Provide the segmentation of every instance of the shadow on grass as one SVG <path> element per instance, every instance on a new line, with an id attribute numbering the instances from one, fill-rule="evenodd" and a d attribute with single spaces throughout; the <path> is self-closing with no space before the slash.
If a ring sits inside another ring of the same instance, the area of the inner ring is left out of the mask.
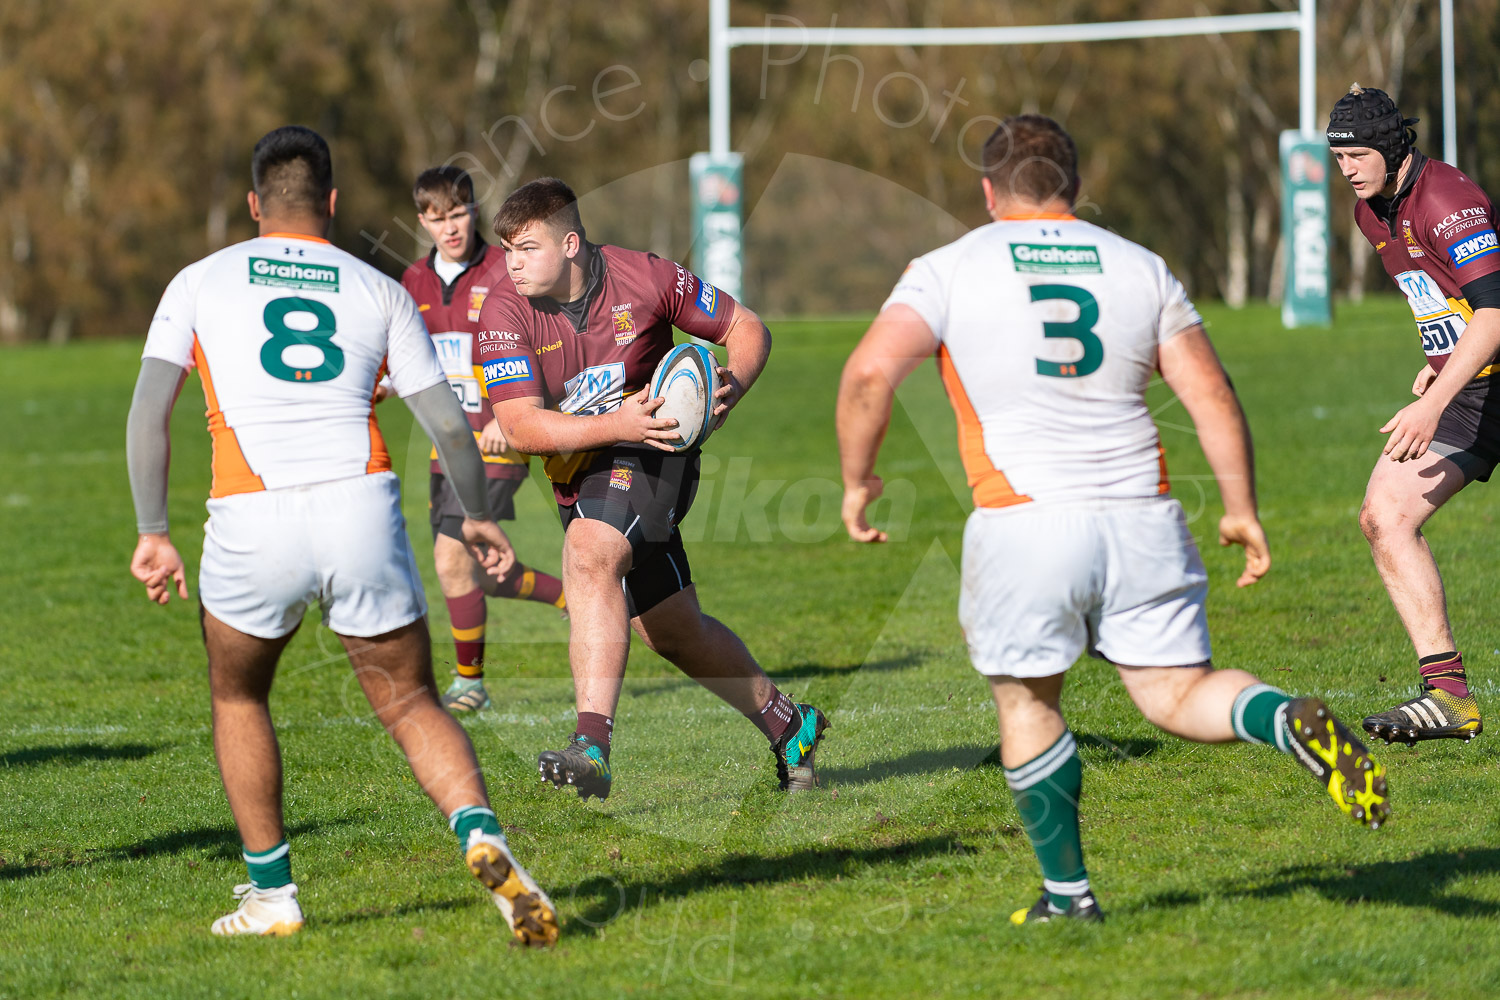
<path id="1" fill-rule="evenodd" d="M 819 768 L 818 773 L 820 780 L 832 786 L 872 784 L 889 778 L 940 773 L 956 768 L 967 770 L 989 763 L 998 763 L 998 752 L 993 744 L 966 744 L 939 749 L 915 751 L 893 759 L 872 761 L 864 767 L 850 768 Z"/>
<path id="2" fill-rule="evenodd" d="M 1156 752 L 1162 745 L 1161 740 L 1152 737 L 1115 740 L 1105 735 L 1094 733 L 1077 733 L 1076 738 L 1080 746 L 1095 747 L 1107 750 L 1118 760 L 1125 761 L 1146 757 Z"/>
<path id="3" fill-rule="evenodd" d="M 110 746 L 92 743 L 83 743 L 63 746 L 54 745 L 31 747 L 0 754 L 0 768 L 34 766 L 58 763 L 68 765 L 91 761 L 138 760 L 153 755 L 171 744 L 152 745 L 140 744 L 129 744 Z"/>
<path id="4" fill-rule="evenodd" d="M 175 831 L 111 848 L 88 848 L 78 854 L 64 855 L 50 848 L 43 848 L 40 856 L 21 864 L 0 864 L 0 881 L 15 880 L 100 862 L 137 860 L 144 858 L 202 852 L 209 860 L 238 860 L 241 856 L 242 845 L 236 830 L 228 825 Z M 304 823 L 291 827 L 286 834 L 292 840 L 309 833 L 356 822 L 356 818 L 341 818 L 321 823 Z"/>
<path id="5" fill-rule="evenodd" d="M 480 890 L 459 898 L 452 898 L 435 901 L 416 901 L 395 906 L 381 907 L 368 906 L 330 919 L 319 918 L 317 924 L 333 926 L 356 924 L 378 919 L 385 919 L 410 915 L 467 909 L 480 904 L 489 905 L 487 896 Z"/>
<path id="6" fill-rule="evenodd" d="M 929 837 L 880 846 L 860 848 L 807 848 L 787 855 L 773 856 L 739 853 L 726 856 L 711 864 L 683 871 L 633 874 L 630 882 L 610 876 L 591 876 L 572 886 L 557 887 L 549 893 L 557 903 L 578 908 L 582 912 L 565 922 L 564 932 L 606 926 L 627 913 L 664 902 L 723 887 L 822 881 L 853 875 L 866 867 L 966 850 L 959 840 L 950 837 Z"/>
<path id="7" fill-rule="evenodd" d="M 876 660 L 861 664 L 833 665 L 804 663 L 787 665 L 770 669 L 766 672 L 777 682 L 803 680 L 818 678 L 852 678 L 863 670 L 892 671 L 912 668 L 928 662 L 934 654 L 927 650 L 886 659 Z M 623 695 L 628 698 L 645 697 L 699 687 L 698 682 L 690 678 L 689 677 L 645 678 L 632 681 L 625 686 Z"/>
<path id="8" fill-rule="evenodd" d="M 1260 899 L 1281 898 L 1310 888 L 1332 902 L 1349 904 L 1372 902 L 1429 909 L 1446 915 L 1464 917 L 1500 915 L 1500 903 L 1450 891 L 1471 879 L 1500 873 L 1500 848 L 1478 848 L 1469 850 L 1432 852 L 1402 861 L 1379 862 L 1335 872 L 1317 865 L 1292 866 L 1279 870 L 1268 884 L 1252 886 L 1230 886 L 1205 893 L 1176 890 L 1149 897 L 1137 909 L 1200 905 L 1206 896 Z"/>

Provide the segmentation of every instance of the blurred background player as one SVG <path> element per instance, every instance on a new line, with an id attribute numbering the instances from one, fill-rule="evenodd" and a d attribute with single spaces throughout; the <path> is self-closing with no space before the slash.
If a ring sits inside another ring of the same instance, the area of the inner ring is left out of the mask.
<path id="1" fill-rule="evenodd" d="M 1383 771 L 1317 698 L 1293 699 L 1242 671 L 1212 669 L 1205 611 L 1207 576 L 1178 502 L 1169 496 L 1164 458 L 1144 393 L 1158 368 L 1193 420 L 1224 499 L 1219 542 L 1246 548 L 1241 587 L 1255 583 L 1270 567 L 1270 553 L 1257 515 L 1251 442 L 1243 412 L 1183 287 L 1155 254 L 1071 215 L 1078 188 L 1076 147 L 1052 119 L 1026 114 L 1003 122 L 985 144 L 982 189 L 992 223 L 912 262 L 845 367 L 837 407 L 846 528 L 857 542 L 885 541 L 867 521 L 867 508 L 882 492 L 874 468 L 897 384 L 933 354 L 958 420 L 959 447 L 975 503 L 964 532 L 960 616 L 973 665 L 990 680 L 999 720 L 1002 766 L 1045 877 L 1039 901 L 1010 917 L 1017 924 L 1055 919 L 1102 920 L 1083 862 L 1078 822 L 1083 767 L 1059 706 L 1065 672 L 1085 649 L 1114 663 L 1132 700 L 1156 727 L 1197 742 L 1249 741 L 1291 752 L 1320 780 L 1341 810 L 1375 828 L 1389 815 Z"/>
<path id="2" fill-rule="evenodd" d="M 450 821 L 471 872 L 488 888 L 518 940 L 531 945 L 554 944 L 558 930 L 552 903 L 511 855 L 488 801 L 482 773 L 465 732 L 436 699 L 422 588 L 401 511 L 399 489 L 372 407 L 382 365 L 389 364 L 393 387 L 431 436 L 465 514 L 461 533 L 485 568 L 500 573 L 514 561 L 504 535 L 486 513 L 483 465 L 412 300 L 389 278 L 326 241 L 336 199 L 328 146 L 310 129 L 288 125 L 265 135 L 254 147 L 249 208 L 261 235 L 189 265 L 171 281 L 150 327 L 127 428 L 128 464 L 140 535 L 130 568 L 153 601 L 166 604 L 172 588 L 187 598 L 183 565 L 167 534 L 168 419 L 191 359 L 202 379 L 213 446 L 213 479 L 200 573 L 201 622 L 208 657 L 215 755 L 243 847 L 250 882 L 235 889 L 242 905 L 212 924 L 214 935 L 289 935 L 304 926 L 283 823 L 281 759 L 267 703 L 278 660 L 313 600 L 342 642 L 370 704 L 403 751 L 421 787 Z"/>
<path id="3" fill-rule="evenodd" d="M 1427 361 L 1411 388 L 1421 398 L 1401 410 L 1379 430 L 1390 434 L 1369 480 L 1359 520 L 1381 577 L 1415 649 L 1420 687 L 1417 697 L 1364 720 L 1365 730 L 1390 742 L 1450 738 L 1471 739 L 1482 731 L 1482 721 L 1449 620 L 1441 575 L 1421 528 L 1438 509 L 1473 480 L 1487 481 L 1500 457 L 1500 397 L 1492 387 L 1500 341 L 1500 258 L 1493 207 L 1485 193 L 1455 166 L 1429 158 L 1414 147 L 1416 119 L 1406 119 L 1386 92 L 1352 86 L 1331 111 L 1327 135 L 1336 163 L 1356 194 L 1355 220 L 1412 308 Z"/>
<path id="4" fill-rule="evenodd" d="M 408 266 L 400 281 L 417 303 L 449 382 L 467 416 L 485 464 L 490 515 L 497 521 L 514 519 L 514 494 L 527 480 L 529 458 L 509 448 L 490 411 L 479 369 L 475 340 L 481 306 L 492 281 L 504 280 L 503 253 L 487 244 L 478 234 L 472 182 L 465 170 L 449 165 L 425 170 L 412 188 L 420 223 L 436 245 L 426 259 Z M 561 580 L 518 563 L 500 580 L 483 572 L 461 537 L 463 511 L 434 451 L 430 471 L 430 518 L 436 574 L 448 609 L 455 653 L 456 676 L 441 701 L 452 712 L 470 712 L 488 707 L 490 699 L 482 678 L 487 614 L 485 596 L 536 601 L 565 609 Z"/>
<path id="5" fill-rule="evenodd" d="M 602 799 L 610 793 L 610 739 L 627 663 L 631 627 L 652 649 L 749 718 L 772 744 L 781 789 L 796 791 L 815 786 L 814 756 L 827 719 L 812 705 L 794 703 L 771 682 L 734 631 L 701 611 L 678 527 L 692 504 L 698 480 L 699 452 L 671 453 L 675 422 L 652 416 L 661 403 L 643 392 L 657 364 L 673 345 L 673 326 L 727 348 L 727 362 L 713 410 L 719 425 L 760 375 L 770 352 L 770 333 L 754 313 L 678 264 L 647 253 L 588 243 L 573 191 L 559 179 L 546 178 L 523 185 L 504 201 L 493 226 L 506 248 L 510 289 L 493 288 L 482 309 L 480 353 L 490 398 L 507 439 L 524 453 L 545 455 L 565 531 L 563 569 L 571 617 L 569 649 L 579 723 L 565 748 L 539 755 L 542 778 Z"/>

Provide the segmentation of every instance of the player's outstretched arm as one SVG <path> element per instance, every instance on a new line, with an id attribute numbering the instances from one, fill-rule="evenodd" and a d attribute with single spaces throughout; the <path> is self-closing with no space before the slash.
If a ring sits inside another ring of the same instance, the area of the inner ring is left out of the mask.
<path id="1" fill-rule="evenodd" d="M 836 418 L 844 496 L 841 516 L 852 540 L 869 543 L 887 541 L 887 534 L 869 525 L 866 510 L 880 495 L 884 484 L 874 471 L 877 456 L 889 424 L 895 389 L 923 360 L 932 355 L 935 339 L 928 324 L 909 306 L 898 304 L 885 309 L 873 323 L 847 361 L 842 374 L 836 410 Z"/>
<path id="2" fill-rule="evenodd" d="M 606 414 L 576 415 L 563 413 L 546 408 L 541 397 L 530 396 L 501 400 L 493 404 L 494 415 L 501 431 L 511 446 L 522 453 L 536 455 L 574 454 L 625 442 L 643 443 L 664 451 L 673 452 L 672 444 L 680 440 L 676 419 L 655 418 L 654 413 L 665 400 L 648 398 L 643 391 L 625 398 L 618 408 Z"/>
<path id="3" fill-rule="evenodd" d="M 453 488 L 465 515 L 463 535 L 483 568 L 499 577 L 514 564 L 516 557 L 508 539 L 493 521 L 488 512 L 487 485 L 483 463 L 466 415 L 447 383 L 443 382 L 412 394 L 404 400 L 433 443 L 440 465 Z"/>
<path id="4" fill-rule="evenodd" d="M 179 554 L 168 538 L 167 494 L 170 457 L 169 423 L 171 411 L 187 374 L 184 368 L 160 358 L 143 359 L 127 421 L 127 467 L 137 519 L 138 542 L 130 564 L 131 574 L 145 585 L 148 599 L 160 604 L 168 603 L 173 586 L 181 598 L 186 599 L 185 571 Z"/>
<path id="5" fill-rule="evenodd" d="M 1480 308 L 1475 311 L 1456 347 L 1441 371 L 1420 394 L 1421 398 L 1400 410 L 1380 428 L 1380 433 L 1389 434 L 1382 452 L 1394 462 L 1420 458 L 1430 445 L 1443 412 L 1458 392 L 1500 353 L 1500 308 Z"/>
<path id="6" fill-rule="evenodd" d="M 739 402 L 761 374 L 768 360 L 772 342 L 769 329 L 753 311 L 736 301 L 733 319 L 723 342 L 727 352 L 727 365 L 716 370 L 723 384 L 715 395 L 713 413 L 716 418 L 714 430 L 722 426 L 729 411 Z"/>
<path id="7" fill-rule="evenodd" d="M 1220 545 L 1238 544 L 1245 548 L 1246 568 L 1236 583 L 1242 587 L 1255 583 L 1269 570 L 1271 561 L 1268 544 L 1258 518 L 1254 478 L 1253 446 L 1244 412 L 1213 347 L 1201 325 L 1196 324 L 1161 344 L 1157 363 L 1166 382 L 1182 402 L 1197 429 L 1200 445 L 1218 483 L 1226 514 L 1220 520 Z"/>

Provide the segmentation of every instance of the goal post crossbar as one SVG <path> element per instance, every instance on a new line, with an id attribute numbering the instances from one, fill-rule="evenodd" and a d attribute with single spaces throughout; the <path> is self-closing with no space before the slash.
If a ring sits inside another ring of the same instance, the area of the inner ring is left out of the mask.
<path id="1" fill-rule="evenodd" d="M 1301 0 L 1297 11 L 1056 25 L 927 28 L 779 27 L 736 27 L 729 24 L 729 0 L 710 0 L 710 153 L 719 157 L 730 153 L 730 92 L 729 53 L 735 47 L 782 45 L 897 45 L 924 46 L 1045 44 L 1289 30 L 1299 32 L 1299 127 L 1305 134 L 1315 131 L 1316 52 L 1315 47 L 1316 0 Z"/>

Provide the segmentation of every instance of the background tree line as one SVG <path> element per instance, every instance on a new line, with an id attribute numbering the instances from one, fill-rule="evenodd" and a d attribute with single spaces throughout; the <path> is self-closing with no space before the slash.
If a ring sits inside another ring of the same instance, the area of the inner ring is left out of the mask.
<path id="1" fill-rule="evenodd" d="M 152 308 L 175 270 L 212 250 L 254 234 L 244 203 L 253 140 L 279 123 L 307 123 L 331 140 L 340 195 L 334 242 L 393 273 L 422 252 L 408 185 L 422 167 L 454 161 L 475 173 L 486 221 L 513 187 L 538 175 L 561 175 L 579 190 L 591 236 L 685 258 L 690 253 L 686 156 L 708 147 L 707 0 L 663 0 L 627 11 L 575 0 L 353 0 L 337 5 L 274 0 L 7 0 L 0 8 L 0 342 L 143 335 Z M 1296 35 L 1283 33 L 1051 46 L 902 49 L 795 47 L 737 50 L 733 57 L 733 147 L 746 153 L 747 285 L 754 306 L 774 314 L 872 312 L 909 258 L 984 220 L 974 163 L 993 116 L 1039 110 L 1064 122 L 1080 143 L 1084 189 L 1080 214 L 1162 252 L 1198 297 L 1240 302 L 1280 295 L 1278 131 L 1297 122 Z M 1319 19 L 1319 117 L 1352 80 L 1389 90 L 1419 125 L 1423 147 L 1441 155 L 1437 3 L 1414 0 L 1322 0 Z M 733 4 L 733 23 L 824 26 L 1028 24 L 1254 12 L 1295 6 L 1287 0 L 1016 0 L 892 0 L 860 5 L 743 1 Z M 1500 186 L 1499 0 L 1468 0 L 1458 5 L 1459 165 L 1491 192 Z M 1336 285 L 1353 296 L 1384 281 L 1349 219 L 1352 199 L 1342 182 L 1333 184 Z"/>

